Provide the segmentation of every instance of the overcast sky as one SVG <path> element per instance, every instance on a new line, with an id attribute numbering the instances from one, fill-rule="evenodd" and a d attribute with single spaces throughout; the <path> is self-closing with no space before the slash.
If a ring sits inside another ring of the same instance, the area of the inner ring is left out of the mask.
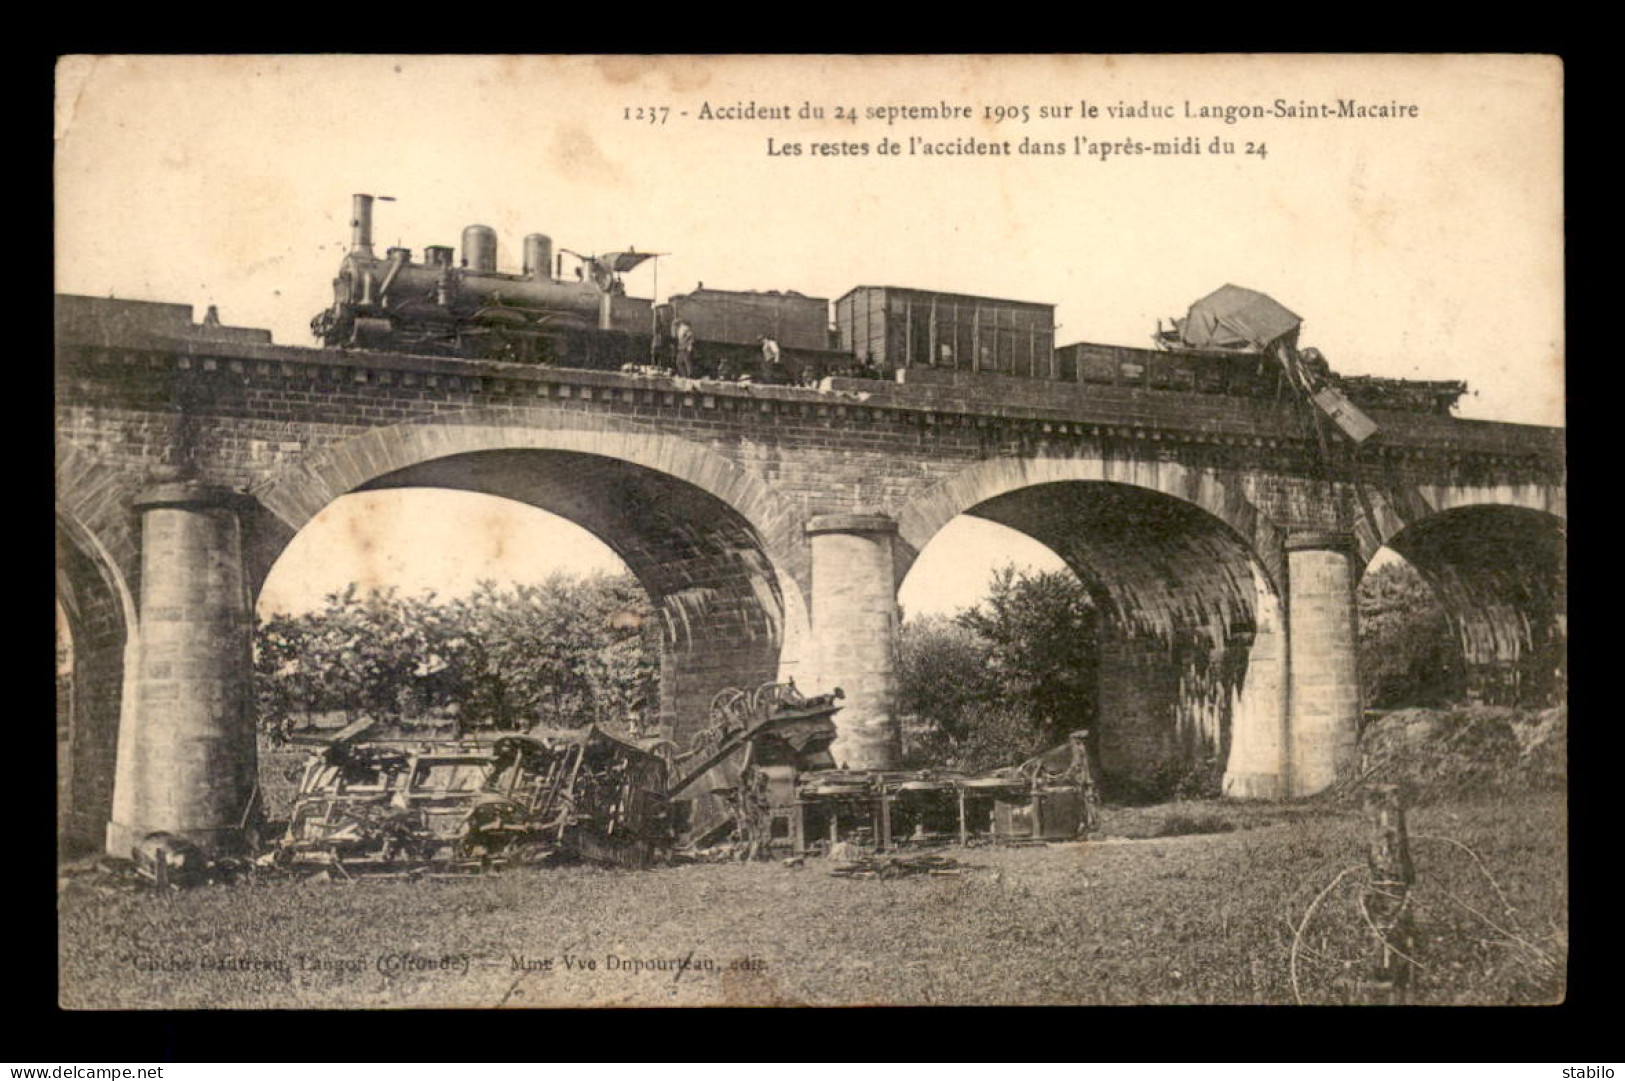
<path id="1" fill-rule="evenodd" d="M 457 244 L 463 226 L 479 221 L 498 230 L 501 269 L 517 270 L 521 236 L 545 231 L 562 249 L 660 251 L 658 294 L 694 288 L 789 289 L 833 299 L 857 284 L 893 284 L 1056 303 L 1058 339 L 1145 345 L 1156 324 L 1226 281 L 1266 291 L 1303 318 L 1302 344 L 1318 346 L 1341 373 L 1469 381 L 1461 415 L 1526 423 L 1562 424 L 1561 93 L 1556 62 L 1537 58 L 1032 58 L 964 60 L 297 58 L 70 58 L 58 68 L 57 277 L 59 291 L 218 306 L 226 323 L 270 328 L 280 344 L 312 345 L 308 320 L 331 301 L 331 280 L 347 244 L 351 192 L 395 196 L 376 212 L 378 245 Z M 913 134 L 935 141 L 1198 139 L 1263 144 L 1268 154 L 1170 157 L 879 157 L 876 143 Z M 1171 105 L 1336 101 L 1417 104 L 1419 117 L 1400 120 L 1078 118 L 1081 102 Z M 462 514 L 350 501 L 387 536 L 414 519 L 400 578 L 483 576 L 465 535 L 432 560 L 423 533 Z M 975 121 L 834 121 L 833 107 L 944 102 L 976 107 Z M 1003 542 L 973 532 L 914 611 L 986 574 L 962 569 L 998 561 Z M 701 107 L 799 106 L 823 105 L 824 121 L 696 120 Z M 565 531 L 537 525 L 538 560 L 588 566 L 604 557 Z M 1032 120 L 994 124 L 979 110 L 986 103 L 1029 104 Z M 811 157 L 812 142 L 868 142 L 869 156 Z M 655 277 L 646 268 L 628 278 L 629 292 L 651 296 Z M 670 108 L 665 124 L 636 120 L 638 105 Z M 801 156 L 768 156 L 767 139 L 803 145 Z M 1038 121 L 1044 104 L 1071 106 L 1072 118 Z M 288 591 L 297 606 L 316 586 Z"/>

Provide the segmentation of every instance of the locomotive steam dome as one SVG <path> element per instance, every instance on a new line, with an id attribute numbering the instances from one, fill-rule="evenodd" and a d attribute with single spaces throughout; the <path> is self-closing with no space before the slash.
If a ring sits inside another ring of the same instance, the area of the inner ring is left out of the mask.
<path id="1" fill-rule="evenodd" d="M 544 234 L 532 233 L 525 237 L 523 243 L 523 275 L 534 280 L 542 280 L 549 277 L 552 260 L 552 239 Z"/>
<path id="2" fill-rule="evenodd" d="M 479 224 L 472 224 L 465 228 L 462 235 L 462 262 L 464 267 L 472 271 L 486 273 L 496 272 L 497 266 L 497 234 L 491 227 Z"/>

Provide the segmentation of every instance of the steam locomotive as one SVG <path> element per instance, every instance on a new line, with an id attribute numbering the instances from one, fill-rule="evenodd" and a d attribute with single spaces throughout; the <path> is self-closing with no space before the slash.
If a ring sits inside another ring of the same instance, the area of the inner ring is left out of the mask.
<path id="1" fill-rule="evenodd" d="M 799 381 L 843 372 L 849 359 L 830 347 L 826 301 L 793 293 L 735 293 L 701 288 L 660 305 L 627 294 L 623 277 L 656 255 L 631 250 L 592 256 L 554 249 L 551 238 L 537 232 L 524 237 L 522 268 L 518 274 L 498 271 L 496 231 L 484 225 L 470 225 L 463 231 L 460 261 L 449 246 L 427 246 L 419 263 L 408 248 L 392 247 L 380 259 L 374 252 L 372 233 L 373 195 L 353 196 L 350 248 L 334 281 L 334 305 L 312 319 L 312 332 L 328 347 L 370 349 L 594 369 L 618 369 L 629 364 L 674 367 L 681 323 L 687 323 L 695 339 L 691 360 L 694 375 L 734 377 L 751 373 L 768 381 Z M 763 338 L 771 338 L 779 348 L 781 372 L 761 372 Z M 574 278 L 564 276 L 566 256 L 576 261 Z"/>
<path id="2" fill-rule="evenodd" d="M 1159 330 L 1151 350 L 1080 342 L 1056 347 L 1054 305 L 887 286 L 857 286 L 834 302 L 834 325 L 829 300 L 788 291 L 744 292 L 697 288 L 659 304 L 627 294 L 624 277 L 657 255 L 631 250 L 589 256 L 553 247 L 552 238 L 536 232 L 524 237 L 520 272 L 499 272 L 496 231 L 478 223 L 463 230 L 460 260 L 449 246 L 426 246 L 421 262 L 400 246 L 375 255 L 372 235 L 373 195 L 353 195 L 350 248 L 334 281 L 334 304 L 311 320 L 313 333 L 327 346 L 608 370 L 645 365 L 695 377 L 812 384 L 830 375 L 969 385 L 1006 385 L 1003 380 L 1091 383 L 1262 398 L 1333 385 L 1356 406 L 1447 414 L 1467 388 L 1464 383 L 1338 377 L 1312 349 L 1296 354 L 1297 317 L 1263 295 L 1228 285 L 1196 303 L 1171 332 Z M 565 257 L 575 260 L 573 278 L 565 275 Z"/>
<path id="3" fill-rule="evenodd" d="M 533 233 L 524 239 L 522 271 L 517 274 L 498 272 L 496 231 L 484 225 L 469 225 L 463 232 L 461 265 L 454 265 L 450 246 L 426 246 L 422 262 L 414 262 L 410 248 L 390 247 L 381 260 L 374 252 L 372 236 L 373 196 L 360 194 L 353 196 L 350 248 L 334 281 L 334 306 L 313 318 L 312 331 L 326 346 L 382 349 L 423 354 L 563 364 L 625 348 L 634 335 L 649 333 L 652 302 L 626 296 L 619 275 L 644 259 L 631 253 L 590 260 L 591 279 L 582 271 L 574 282 L 555 279 L 551 238 Z"/>

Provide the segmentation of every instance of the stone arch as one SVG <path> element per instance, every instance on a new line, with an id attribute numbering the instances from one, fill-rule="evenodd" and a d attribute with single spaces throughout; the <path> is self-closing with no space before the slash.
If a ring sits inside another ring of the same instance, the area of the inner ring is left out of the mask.
<path id="1" fill-rule="evenodd" d="M 1282 554 L 1283 532 L 1245 496 L 1238 484 L 1228 483 L 1210 470 L 1195 470 L 1176 462 L 1147 459 L 1091 456 L 1060 458 L 1002 458 L 986 460 L 967 467 L 912 500 L 899 515 L 900 555 L 899 581 L 922 547 L 949 521 L 976 506 L 1006 494 L 1044 484 L 1072 481 L 1109 483 L 1158 492 L 1192 505 L 1221 521 L 1249 545 L 1277 590 L 1284 581 Z"/>
<path id="2" fill-rule="evenodd" d="M 1100 667 L 1098 747 L 1104 773 L 1124 792 L 1154 792 L 1185 771 L 1202 769 L 1209 760 L 1222 769 L 1225 792 L 1238 796 L 1273 797 L 1286 793 L 1286 643 L 1279 588 L 1281 547 L 1277 528 L 1218 478 L 1167 463 L 1077 459 L 983 462 L 942 484 L 907 508 L 899 521 L 912 557 L 937 529 L 959 512 L 983 517 L 1023 532 L 1055 551 L 1090 589 L 1107 620 Z"/>
<path id="3" fill-rule="evenodd" d="M 536 411 L 520 417 L 510 414 L 465 414 L 452 424 L 408 424 L 373 430 L 310 454 L 285 468 L 254 493 L 275 523 L 258 549 L 271 558 L 324 505 L 352 491 L 408 487 L 452 488 L 506 497 L 554 512 L 584 527 L 618 553 L 648 590 L 664 621 L 666 650 L 663 660 L 662 715 L 670 733 L 679 738 L 705 721 L 706 706 L 721 686 L 754 684 L 794 674 L 808 626 L 802 591 L 808 561 L 797 519 L 760 478 L 699 444 L 656 432 L 548 411 Z"/>
<path id="4" fill-rule="evenodd" d="M 59 441 L 56 458 L 55 497 L 58 528 L 67 530 L 81 549 L 91 556 L 117 586 L 129 625 L 134 627 L 136 609 L 133 598 L 139 595 L 140 561 L 135 514 L 129 507 L 141 478 L 101 463 L 94 455 L 78 447 Z"/>
<path id="5" fill-rule="evenodd" d="M 1566 521 L 1566 486 L 1558 484 L 1523 483 L 1498 485 L 1398 485 L 1364 489 L 1365 506 L 1356 518 L 1354 531 L 1362 566 L 1369 563 L 1379 550 L 1408 528 L 1436 514 L 1473 507 L 1496 507 L 1519 508 L 1540 513 L 1560 522 Z"/>
<path id="6" fill-rule="evenodd" d="M 59 733 L 59 780 L 62 802 L 58 836 L 66 846 L 87 847 L 101 844 L 101 830 L 112 814 L 114 780 L 123 712 L 134 702 L 125 685 L 134 670 L 136 610 L 126 578 L 97 537 L 66 508 L 56 508 L 56 594 L 67 622 L 72 646 L 71 690 L 67 733 Z"/>
<path id="7" fill-rule="evenodd" d="M 1498 704 L 1547 704 L 1562 699 L 1566 689 L 1566 525 L 1563 489 L 1543 486 L 1479 488 L 1443 486 L 1410 490 L 1402 505 L 1405 512 L 1379 516 L 1360 543 L 1365 562 L 1383 545 L 1405 558 L 1431 584 L 1455 630 L 1466 672 L 1468 697 Z"/>

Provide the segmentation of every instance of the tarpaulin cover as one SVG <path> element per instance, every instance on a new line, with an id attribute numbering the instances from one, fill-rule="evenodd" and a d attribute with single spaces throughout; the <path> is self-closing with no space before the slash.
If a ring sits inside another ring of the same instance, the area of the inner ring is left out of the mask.
<path id="1" fill-rule="evenodd" d="M 1253 290 L 1227 284 L 1209 295 L 1193 303 L 1185 319 L 1176 321 L 1182 343 L 1193 348 L 1254 348 L 1263 350 L 1271 343 L 1297 330 L 1302 319 L 1268 296 Z"/>

